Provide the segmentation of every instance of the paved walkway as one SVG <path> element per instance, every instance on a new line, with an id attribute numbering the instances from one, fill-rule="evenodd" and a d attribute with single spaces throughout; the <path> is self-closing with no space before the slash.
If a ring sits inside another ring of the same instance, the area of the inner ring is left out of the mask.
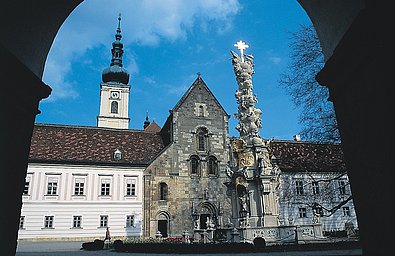
<path id="1" fill-rule="evenodd" d="M 19 255 L 18 253 L 35 253 L 56 252 L 75 252 L 80 250 L 81 246 L 84 241 L 53 241 L 37 242 L 33 242 L 19 241 L 17 246 L 17 255 Z"/>
<path id="2" fill-rule="evenodd" d="M 133 253 L 120 253 L 110 250 L 91 251 L 81 250 L 81 246 L 84 241 L 70 241 L 58 242 L 52 241 L 54 242 L 19 242 L 18 244 L 16 256 L 57 256 L 80 255 L 89 256 L 93 255 L 98 256 L 107 256 L 111 255 L 116 256 L 129 255 Z M 346 255 L 344 256 L 353 255 L 362 255 L 362 249 L 349 249 L 347 250 L 339 250 L 317 251 L 299 251 L 277 252 L 265 252 L 264 255 L 273 256 L 324 256 L 328 256 L 332 255 L 335 256 Z M 170 254 L 154 254 L 134 253 L 133 256 L 165 256 Z M 248 253 L 249 256 L 255 256 L 262 255 L 262 253 Z M 200 254 L 178 254 L 178 256 L 186 256 L 191 255 L 195 256 Z M 201 256 L 217 256 L 220 254 L 204 254 Z M 246 254 L 232 254 L 232 256 L 246 256 Z"/>

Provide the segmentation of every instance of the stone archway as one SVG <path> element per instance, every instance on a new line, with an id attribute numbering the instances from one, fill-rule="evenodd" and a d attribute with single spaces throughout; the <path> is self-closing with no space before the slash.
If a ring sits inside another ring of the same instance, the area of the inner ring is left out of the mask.
<path id="1" fill-rule="evenodd" d="M 216 223 L 217 213 L 217 207 L 213 204 L 210 202 L 202 202 L 197 206 L 198 220 L 197 219 L 199 226 L 198 224 L 199 229 L 204 230 L 214 227 Z"/>
<path id="2" fill-rule="evenodd" d="M 157 233 L 160 232 L 161 237 L 165 238 L 169 236 L 170 232 L 170 215 L 168 212 L 162 211 L 156 215 Z"/>
<path id="3" fill-rule="evenodd" d="M 382 214 L 383 205 L 390 201 L 389 195 L 392 180 L 390 174 L 390 145 L 388 137 L 392 134 L 388 117 L 392 116 L 389 105 L 391 94 L 389 88 L 393 83 L 392 71 L 393 61 L 389 56 L 393 56 L 392 19 L 389 3 L 367 0 L 333 1 L 298 0 L 309 16 L 315 26 L 325 53 L 326 65 L 318 77 L 320 83 L 329 87 L 331 99 L 334 103 L 351 183 L 360 226 L 360 232 L 365 255 L 378 255 L 389 251 L 390 243 L 388 234 L 390 225 L 377 225 L 372 219 L 379 219 L 386 224 L 391 222 L 388 214 Z M 4 97 L 2 101 L 3 117 L 1 137 L 2 152 L 1 157 L 3 176 L 9 186 L 1 186 L 1 193 L 6 196 L 7 207 L 2 212 L 1 225 L 6 232 L 1 232 L 0 240 L 4 254 L 9 255 L 15 254 L 22 193 L 32 131 L 39 101 L 49 95 L 51 89 L 41 81 L 44 64 L 53 40 L 61 24 L 83 0 L 67 0 L 51 1 L 41 0 L 21 2 L 11 0 L 4 0 L 0 9 L 0 24 L 2 36 L 0 38 L 0 53 L 2 64 L 0 75 L 5 86 L 12 85 L 12 91 L 18 95 L 18 101 L 11 97 Z M 367 190 L 376 179 L 378 184 L 374 189 Z"/>

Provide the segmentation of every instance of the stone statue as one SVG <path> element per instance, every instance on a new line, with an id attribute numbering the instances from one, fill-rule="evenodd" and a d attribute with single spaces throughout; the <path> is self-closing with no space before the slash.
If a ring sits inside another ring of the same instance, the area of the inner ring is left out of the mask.
<path id="1" fill-rule="evenodd" d="M 235 45 L 240 51 L 240 56 L 236 53 L 232 51 L 232 62 L 237 83 L 238 83 L 238 89 L 235 94 L 236 100 L 239 105 L 238 110 L 238 114 L 235 116 L 240 120 L 236 127 L 239 132 L 241 138 L 247 141 L 257 141 L 256 137 L 260 139 L 259 130 L 261 127 L 261 116 L 262 111 L 254 106 L 254 105 L 258 100 L 256 96 L 252 92 L 253 87 L 252 76 L 255 72 L 254 67 L 253 55 L 249 54 L 244 54 L 244 50 L 248 48 L 248 45 L 241 41 L 238 41 Z"/>
<path id="2" fill-rule="evenodd" d="M 250 204 L 248 197 L 248 193 L 246 193 L 240 196 L 239 197 L 239 201 L 241 210 L 245 211 L 248 214 L 250 214 L 250 209 L 249 202 Z"/>
<path id="3" fill-rule="evenodd" d="M 226 165 L 225 170 L 226 174 L 229 178 L 233 178 L 232 177 L 234 173 L 234 171 L 232 171 L 229 165 Z"/>
<path id="4" fill-rule="evenodd" d="M 204 199 L 207 200 L 209 199 L 209 192 L 208 188 L 205 188 L 204 191 Z"/>
<path id="5" fill-rule="evenodd" d="M 313 209 L 313 220 L 312 220 L 314 224 L 316 224 L 320 223 L 320 216 L 319 212 L 315 209 Z"/>
<path id="6" fill-rule="evenodd" d="M 235 227 L 234 226 L 234 225 L 230 219 L 231 218 L 227 217 L 225 226 L 229 228 Z"/>
<path id="7" fill-rule="evenodd" d="M 208 217 L 206 221 L 207 229 L 214 229 L 215 228 L 215 224 L 213 222 L 212 218 Z"/>
<path id="8" fill-rule="evenodd" d="M 199 221 L 198 220 L 194 220 L 194 229 L 199 229 L 200 228 Z"/>

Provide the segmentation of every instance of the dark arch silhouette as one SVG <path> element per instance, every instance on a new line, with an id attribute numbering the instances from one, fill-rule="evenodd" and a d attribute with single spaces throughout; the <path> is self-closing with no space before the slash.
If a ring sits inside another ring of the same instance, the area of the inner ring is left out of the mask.
<path id="1" fill-rule="evenodd" d="M 254 237 L 253 243 L 255 248 L 257 249 L 261 249 L 265 248 L 266 244 L 266 242 L 264 238 L 262 237 L 256 237 L 255 239 Z"/>
<path id="2" fill-rule="evenodd" d="M 329 88 L 331 100 L 334 104 L 342 140 L 342 144 L 357 212 L 364 255 L 382 255 L 390 252 L 390 222 L 390 215 L 384 211 L 390 200 L 392 180 L 390 174 L 390 138 L 393 132 L 389 124 L 389 117 L 393 116 L 393 108 L 389 104 L 392 94 L 389 87 L 393 85 L 393 61 L 394 51 L 392 33 L 393 15 L 390 1 L 356 0 L 338 1 L 298 0 L 312 21 L 320 39 L 325 55 L 326 64 L 317 77 L 319 83 Z M 21 198 L 26 172 L 31 136 L 39 101 L 50 94 L 51 88 L 41 80 L 46 57 L 58 30 L 66 18 L 83 0 L 33 1 L 3 0 L 0 9 L 0 58 L 1 63 L 0 74 L 3 85 L 12 87 L 11 92 L 17 96 L 17 100 L 5 94 L 1 102 L 3 116 L 1 130 L 1 157 L 3 186 L 0 186 L 6 207 L 2 210 L 1 223 L 2 230 L 0 237 L 1 249 L 4 255 L 13 255 L 16 251 L 18 226 L 21 206 Z"/>
<path id="3" fill-rule="evenodd" d="M 171 215 L 166 211 L 159 211 L 156 215 L 157 227 L 157 231 L 159 231 L 161 233 L 162 237 L 168 237 L 168 235 L 170 231 L 170 223 Z"/>

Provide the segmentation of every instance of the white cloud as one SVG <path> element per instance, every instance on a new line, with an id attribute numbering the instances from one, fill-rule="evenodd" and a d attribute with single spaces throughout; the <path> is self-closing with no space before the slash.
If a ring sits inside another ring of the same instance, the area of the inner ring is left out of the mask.
<path id="1" fill-rule="evenodd" d="M 152 77 L 144 77 L 143 80 L 144 82 L 151 85 L 156 84 L 156 80 Z"/>
<path id="2" fill-rule="evenodd" d="M 237 0 L 204 0 L 200 1 L 192 0 L 144 0 L 140 1 L 124 0 L 85 0 L 77 7 L 61 27 L 52 47 L 45 66 L 43 80 L 54 89 L 51 96 L 52 100 L 77 97 L 78 93 L 75 88 L 66 78 L 72 71 L 71 62 L 79 58 L 89 49 L 104 43 L 113 41 L 116 28 L 118 13 L 122 15 L 121 27 L 123 36 L 122 41 L 126 46 L 131 43 L 152 46 L 157 46 L 163 40 L 174 42 L 178 40 L 186 40 L 190 31 L 195 27 L 201 28 L 204 24 L 210 24 L 210 28 L 219 33 L 229 30 L 232 26 L 232 17 L 240 11 L 241 7 Z M 127 68 L 132 73 L 138 73 L 138 66 L 133 58 L 127 58 L 131 61 Z"/>
<path id="3" fill-rule="evenodd" d="M 270 50 L 266 52 L 267 58 L 270 62 L 276 65 L 281 63 L 282 62 L 282 58 L 273 50 L 275 49 L 270 49 Z"/>
<path id="4" fill-rule="evenodd" d="M 167 90 L 166 90 L 169 95 L 174 95 L 178 97 L 181 96 L 188 90 L 189 86 L 188 86 L 184 84 L 178 86 L 176 85 L 167 85 L 169 84 L 165 85 L 167 88 Z"/>
<path id="5" fill-rule="evenodd" d="M 271 56 L 273 57 L 269 57 L 269 60 L 274 64 L 278 64 L 283 60 L 279 57 Z"/>
<path id="6" fill-rule="evenodd" d="M 56 61 L 56 58 L 49 58 L 46 63 L 46 71 L 44 75 L 43 79 L 52 89 L 51 95 L 45 100 L 50 102 L 60 98 L 71 98 L 73 99 L 78 97 L 79 95 L 78 93 L 72 84 L 64 79 L 67 73 L 70 69 L 70 63 L 68 62 L 63 63 Z"/>
<path id="7" fill-rule="evenodd" d="M 135 56 L 131 53 L 132 52 L 127 50 L 129 49 L 125 49 L 125 59 L 129 60 L 126 66 L 124 62 L 124 68 L 131 74 L 138 74 L 139 72 L 139 67 L 136 61 L 136 60 Z"/>

